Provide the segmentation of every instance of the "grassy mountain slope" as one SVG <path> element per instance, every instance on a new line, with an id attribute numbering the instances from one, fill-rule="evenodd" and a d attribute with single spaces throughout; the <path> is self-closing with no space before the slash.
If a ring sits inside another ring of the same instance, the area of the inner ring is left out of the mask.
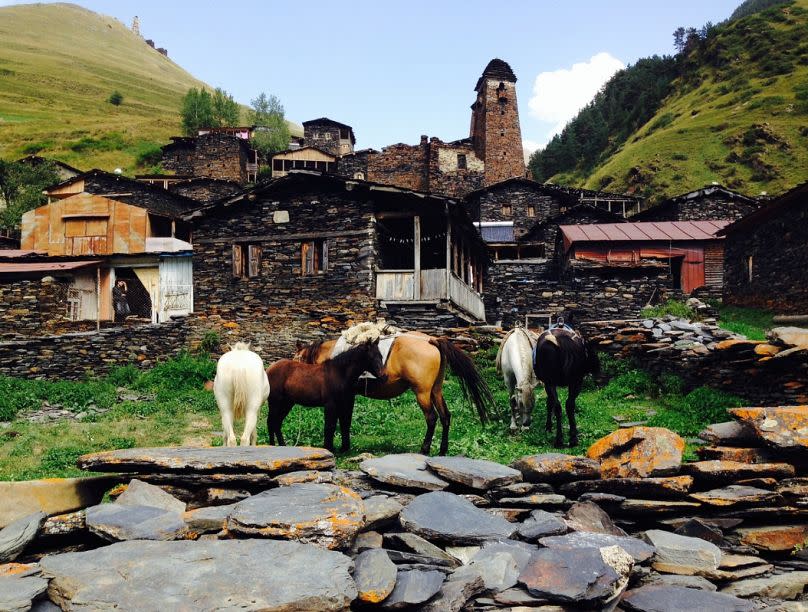
<path id="1" fill-rule="evenodd" d="M 12 159 L 31 152 L 55 158 L 83 169 L 93 168 L 135 170 L 138 155 L 168 141 L 169 136 L 181 134 L 179 111 L 181 98 L 190 87 L 211 88 L 150 47 L 118 20 L 69 4 L 36 4 L 0 7 L 0 157 Z M 123 94 L 123 103 L 116 107 L 107 101 L 114 90 Z M 170 49 L 171 41 L 156 41 Z"/>
<path id="2" fill-rule="evenodd" d="M 701 46 L 680 59 L 683 64 L 680 75 L 671 85 L 671 92 L 654 115 L 618 148 L 602 157 L 592 170 L 568 170 L 553 176 L 552 182 L 641 194 L 654 200 L 704 186 L 714 181 L 751 195 L 765 191 L 771 194 L 780 193 L 808 178 L 808 4 L 808 0 L 797 0 L 785 6 L 774 7 L 738 20 L 720 24 Z"/>

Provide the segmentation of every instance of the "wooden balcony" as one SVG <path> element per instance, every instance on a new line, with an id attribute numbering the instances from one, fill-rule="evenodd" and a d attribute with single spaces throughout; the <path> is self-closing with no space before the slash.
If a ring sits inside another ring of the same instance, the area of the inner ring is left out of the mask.
<path id="1" fill-rule="evenodd" d="M 445 300 L 478 320 L 484 320 L 485 314 L 483 301 L 481 296 L 453 273 L 444 269 L 428 269 L 418 271 L 419 283 L 415 283 L 416 275 L 415 270 L 384 270 L 376 272 L 376 298 L 383 301 L 403 303 L 408 302 L 439 302 Z"/>

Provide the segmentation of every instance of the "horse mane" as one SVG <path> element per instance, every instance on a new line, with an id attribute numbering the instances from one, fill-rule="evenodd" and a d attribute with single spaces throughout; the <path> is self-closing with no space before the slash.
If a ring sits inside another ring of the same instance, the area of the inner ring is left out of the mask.
<path id="1" fill-rule="evenodd" d="M 232 346 L 230 350 L 233 351 L 247 351 L 251 350 L 251 343 L 247 342 L 239 341 Z"/>
<path id="2" fill-rule="evenodd" d="M 339 367 L 351 362 L 355 361 L 358 356 L 363 352 L 370 343 L 365 341 L 364 343 L 353 346 L 349 349 L 332 358 L 328 361 Z"/>
<path id="3" fill-rule="evenodd" d="M 325 340 L 321 339 L 312 342 L 306 346 L 301 350 L 301 361 L 304 363 L 314 363 L 319 352 Z"/>

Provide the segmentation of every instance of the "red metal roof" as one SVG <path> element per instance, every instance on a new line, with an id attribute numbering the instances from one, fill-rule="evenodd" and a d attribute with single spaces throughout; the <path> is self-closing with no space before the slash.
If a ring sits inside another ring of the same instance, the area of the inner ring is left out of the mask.
<path id="1" fill-rule="evenodd" d="M 31 250 L 15 249 L 0 249 L 0 258 L 13 258 L 29 256 L 34 255 L 44 255 L 47 253 L 44 251 Z"/>
<path id="2" fill-rule="evenodd" d="M 724 227 L 731 223 L 731 220 L 714 220 L 710 221 L 641 222 L 576 225 L 559 225 L 566 244 L 581 242 L 624 241 L 676 241 L 709 240 L 717 239 L 716 233 Z"/>
<path id="3" fill-rule="evenodd" d="M 94 267 L 99 265 L 99 262 L 93 261 L 65 261 L 60 262 L 13 263 L 0 262 L 0 274 L 5 273 L 19 273 L 42 272 L 60 271 L 73 270 L 88 267 Z"/>

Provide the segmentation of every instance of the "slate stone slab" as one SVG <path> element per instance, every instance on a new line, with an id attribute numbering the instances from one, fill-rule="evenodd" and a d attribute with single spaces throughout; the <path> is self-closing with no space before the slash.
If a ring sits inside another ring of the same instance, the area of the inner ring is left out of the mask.
<path id="1" fill-rule="evenodd" d="M 499 500 L 499 504 L 520 507 L 548 507 L 555 508 L 568 506 L 571 502 L 564 496 L 559 494 L 539 493 L 535 493 L 527 496 L 513 498 L 509 497 L 503 498 Z"/>
<path id="2" fill-rule="evenodd" d="M 628 558 L 628 563 L 620 573 L 607 561 L 599 548 L 573 548 L 563 549 L 547 548 L 536 552 L 518 579 L 534 597 L 545 598 L 551 602 L 562 603 L 571 603 L 579 606 L 604 605 L 618 596 L 627 583 L 632 564 L 631 559 L 623 550 L 613 549 Z"/>
<path id="3" fill-rule="evenodd" d="M 653 561 L 655 568 L 661 568 L 672 569 L 677 567 L 695 570 L 716 570 L 721 562 L 722 552 L 715 544 L 699 538 L 690 537 L 660 530 L 649 530 L 644 533 L 644 539 L 656 548 Z M 681 573 L 673 571 L 672 573 Z"/>
<path id="4" fill-rule="evenodd" d="M 517 470 L 491 461 L 461 457 L 430 457 L 425 460 L 428 468 L 444 479 L 453 482 L 478 490 L 487 490 L 497 486 L 502 486 L 512 484 L 522 480 L 522 474 Z"/>
<path id="5" fill-rule="evenodd" d="M 351 560 L 343 554 L 300 543 L 270 540 L 228 540 L 224 541 L 197 541 L 157 542 L 137 541 L 118 543 L 91 551 L 48 556 L 41 561 L 43 576 L 51 579 L 49 596 L 64 609 L 108 610 L 113 609 L 161 612 L 167 610 L 314 610 L 331 611 L 346 610 L 357 596 L 356 586 L 350 575 Z"/>
<path id="6" fill-rule="evenodd" d="M 110 503 L 97 505 L 87 509 L 85 521 L 89 531 L 109 541 L 140 540 L 173 540 L 183 537 L 187 532 L 187 527 L 180 513 L 149 506 L 130 506 Z"/>
<path id="7" fill-rule="evenodd" d="M 721 507 L 751 505 L 776 505 L 783 502 L 779 494 L 767 490 L 749 486 L 733 485 L 729 485 L 726 487 L 699 493 L 693 493 L 691 497 L 707 505 Z"/>
<path id="8" fill-rule="evenodd" d="M 753 429 L 743 423 L 736 421 L 728 421 L 707 426 L 703 431 L 699 433 L 699 438 L 718 446 L 747 446 L 757 440 Z"/>
<path id="9" fill-rule="evenodd" d="M 350 489 L 330 484 L 302 483 L 265 491 L 238 503 L 228 519 L 227 530 L 241 535 L 290 539 L 317 544 L 331 549 L 348 547 L 364 524 L 365 509 L 361 498 Z"/>
<path id="10" fill-rule="evenodd" d="M 516 530 L 516 526 L 475 506 L 461 497 L 442 491 L 436 491 L 418 496 L 400 513 L 399 520 L 404 528 L 425 538 L 453 544 L 475 544 L 486 540 L 511 537 Z"/>
<path id="11" fill-rule="evenodd" d="M 189 487 L 202 487 L 206 486 L 219 487 L 247 487 L 255 489 L 265 489 L 277 485 L 276 477 L 269 473 L 244 473 L 162 473 L 138 474 L 139 479 L 153 484 L 174 485 Z"/>
<path id="12" fill-rule="evenodd" d="M 183 516 L 184 521 L 190 530 L 197 532 L 218 532 L 225 528 L 228 517 L 232 513 L 235 508 L 236 504 L 228 504 L 230 505 L 214 506 L 200 508 L 186 512 Z"/>
<path id="13" fill-rule="evenodd" d="M 673 477 L 645 478 L 606 478 L 599 480 L 593 480 L 577 481 L 564 484 L 558 489 L 561 493 L 574 497 L 590 492 L 596 492 L 643 499 L 681 499 L 689 492 L 694 480 L 691 476 L 675 476 Z"/>
<path id="14" fill-rule="evenodd" d="M 445 576 L 442 572 L 433 570 L 424 571 L 420 570 L 399 571 L 394 591 L 382 602 L 381 608 L 392 610 L 403 609 L 422 604 L 434 596 L 440 590 Z"/>
<path id="15" fill-rule="evenodd" d="M 496 500 L 511 497 L 520 497 L 537 493 L 555 493 L 552 485 L 545 483 L 536 483 L 521 482 L 494 488 L 487 492 L 487 496 Z"/>
<path id="16" fill-rule="evenodd" d="M 448 562 L 453 567 L 459 564 L 457 559 L 429 541 L 415 534 L 406 532 L 400 533 L 391 533 L 384 536 L 385 541 L 399 548 L 403 548 L 420 555 Z"/>
<path id="17" fill-rule="evenodd" d="M 600 468 L 598 462 L 589 458 L 558 453 L 545 453 L 522 457 L 510 465 L 522 473 L 524 480 L 528 482 L 557 484 L 576 480 L 595 479 L 600 477 Z"/>
<path id="18" fill-rule="evenodd" d="M 251 446 L 247 447 L 213 447 L 207 448 L 189 447 L 124 449 L 88 454 L 80 457 L 76 463 L 80 469 L 105 472 L 166 472 L 177 473 L 190 472 L 195 474 L 204 473 L 258 473 L 276 474 L 302 470 L 331 470 L 335 464 L 333 453 L 325 449 L 310 447 Z"/>
<path id="19" fill-rule="evenodd" d="M 600 548 L 610 546 L 619 546 L 633 557 L 636 563 L 642 563 L 652 557 L 655 551 L 654 547 L 637 538 L 585 532 L 572 532 L 562 536 L 552 536 L 539 539 L 541 545 L 550 548 L 573 547 L 573 548 L 590 547 Z"/>
<path id="20" fill-rule="evenodd" d="M 387 455 L 379 458 L 368 459 L 360 463 L 360 469 L 365 473 L 377 481 L 397 487 L 434 491 L 445 489 L 449 483 L 430 472 L 427 468 L 426 462 L 427 456 L 411 453 Z"/>
<path id="21" fill-rule="evenodd" d="M 606 478 L 639 478 L 671 475 L 677 472 L 681 464 L 685 441 L 675 433 L 665 428 L 640 426 L 617 430 L 595 442 L 587 451 L 587 456 L 600 462 L 601 475 Z"/>
<path id="22" fill-rule="evenodd" d="M 4 562 L 13 561 L 36 536 L 46 516 L 44 512 L 38 512 L 22 517 L 11 523 L 0 531 L 0 562 Z"/>
<path id="23" fill-rule="evenodd" d="M 730 414 L 753 430 L 757 436 L 767 444 L 778 449 L 787 450 L 808 450 L 808 406 L 781 406 L 779 407 L 756 407 L 734 408 L 729 410 Z"/>
<path id="24" fill-rule="evenodd" d="M 398 570 L 385 551 L 381 549 L 369 549 L 356 556 L 353 576 L 358 592 L 359 601 L 372 604 L 381 602 L 391 594 L 396 584 Z"/>
<path id="25" fill-rule="evenodd" d="M 702 576 L 693 575 L 659 574 L 654 572 L 648 577 L 643 580 L 643 584 L 653 584 L 660 585 L 681 587 L 698 589 L 711 592 L 716 592 L 717 586 Z"/>
<path id="26" fill-rule="evenodd" d="M 375 529 L 396 520 L 400 512 L 403 508 L 402 504 L 395 500 L 384 495 L 374 495 L 364 499 L 366 518 L 365 529 Z"/>
<path id="27" fill-rule="evenodd" d="M 660 585 L 648 585 L 624 593 L 620 606 L 626 610 L 641 612 L 750 612 L 755 609 L 751 603 L 730 595 L 683 587 Z"/>
<path id="28" fill-rule="evenodd" d="M 314 470 L 302 470 L 279 475 L 272 478 L 272 483 L 281 486 L 287 486 L 293 484 L 298 484 L 306 482 L 325 483 L 333 483 L 333 472 Z"/>
<path id="29" fill-rule="evenodd" d="M 721 484 L 730 484 L 742 479 L 769 477 L 779 479 L 792 478 L 795 474 L 795 467 L 786 463 L 753 464 L 731 461 L 709 460 L 685 464 L 683 470 L 692 475 L 698 483 Z"/>
<path id="30" fill-rule="evenodd" d="M 483 577 L 486 590 L 497 592 L 505 590 L 515 585 L 519 576 L 529 563 L 534 553 L 538 550 L 535 546 L 522 542 L 510 540 L 490 541 L 485 543 L 482 548 L 471 560 L 468 567 L 478 570 Z"/>
<path id="31" fill-rule="evenodd" d="M 554 514 L 541 510 L 533 510 L 527 519 L 518 526 L 518 532 L 521 537 L 528 541 L 534 541 L 544 537 L 564 534 L 569 530 L 565 521 L 560 517 Z"/>
<path id="32" fill-rule="evenodd" d="M 790 600 L 796 599 L 802 595 L 805 588 L 808 584 L 808 571 L 796 571 L 763 578 L 754 578 L 737 581 L 721 589 L 722 593 L 745 598 L 756 597 Z"/>
<path id="33" fill-rule="evenodd" d="M 133 478 L 130 482 L 125 491 L 116 499 L 115 503 L 122 505 L 133 506 L 148 506 L 181 513 L 186 511 L 186 504 L 163 490 L 159 487 Z"/>
<path id="34" fill-rule="evenodd" d="M 565 515 L 567 525 L 574 531 L 582 531 L 623 536 L 627 535 L 624 530 L 616 526 L 607 513 L 602 510 L 598 505 L 592 502 L 575 502 L 568 510 Z"/>
<path id="35" fill-rule="evenodd" d="M 46 591 L 48 587 L 48 581 L 40 577 L 32 576 L 26 576 L 22 577 L 14 576 L 0 576 L 0 609 L 4 612 L 26 612 L 31 609 L 32 601 Z"/>
<path id="36" fill-rule="evenodd" d="M 439 594 L 422 607 L 422 612 L 460 612 L 471 598 L 485 590 L 485 584 L 483 578 L 478 571 L 472 568 L 463 567 L 449 575 L 440 589 Z"/>

